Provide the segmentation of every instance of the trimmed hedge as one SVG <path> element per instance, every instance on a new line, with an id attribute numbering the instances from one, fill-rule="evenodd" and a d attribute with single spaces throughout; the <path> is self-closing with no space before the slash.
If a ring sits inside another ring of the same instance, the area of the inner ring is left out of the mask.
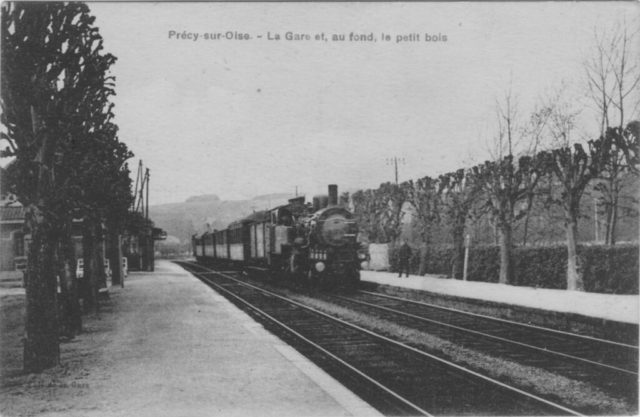
<path id="1" fill-rule="evenodd" d="M 639 294 L 639 244 L 621 244 L 612 246 L 578 246 L 578 255 L 582 262 L 585 291 L 589 292 L 619 294 Z M 544 247 L 517 247 L 512 250 L 515 274 L 514 285 L 538 288 L 566 289 L 567 246 L 559 245 Z M 498 282 L 500 266 L 500 249 L 495 245 L 485 247 L 472 247 L 469 254 L 468 281 Z M 411 274 L 419 274 L 421 253 L 426 253 L 425 273 L 451 276 L 454 249 L 449 246 L 433 246 L 419 250 L 414 247 L 411 262 Z M 391 271 L 397 272 L 397 248 L 390 246 L 389 257 Z"/>

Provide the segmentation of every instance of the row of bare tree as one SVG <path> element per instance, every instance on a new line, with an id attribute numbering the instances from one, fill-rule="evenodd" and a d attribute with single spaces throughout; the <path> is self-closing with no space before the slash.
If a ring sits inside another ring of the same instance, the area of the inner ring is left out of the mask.
<path id="1" fill-rule="evenodd" d="M 568 251 L 567 282 L 569 290 L 583 290 L 582 275 L 576 250 L 578 221 L 581 215 L 580 203 L 586 187 L 593 181 L 601 181 L 607 166 L 615 160 L 621 172 L 627 171 L 638 176 L 638 140 L 640 123 L 635 121 L 622 128 L 609 128 L 601 138 L 589 141 L 585 146 L 578 144 L 539 152 L 532 156 L 522 156 L 516 161 L 512 154 L 495 161 L 489 161 L 473 167 L 442 175 L 435 179 L 427 177 L 398 184 L 386 183 L 374 190 L 358 191 L 349 197 L 361 229 L 371 242 L 395 242 L 402 232 L 402 224 L 407 202 L 415 209 L 415 220 L 420 229 L 423 242 L 430 246 L 434 228 L 445 224 L 451 235 L 456 254 L 453 264 L 452 277 L 461 278 L 463 262 L 464 238 L 470 219 L 476 221 L 482 216 L 487 216 L 498 231 L 501 255 L 500 283 L 513 283 L 511 252 L 513 246 L 512 231 L 516 224 L 530 212 L 534 198 L 543 198 L 545 205 L 559 207 L 562 213 Z"/>
<path id="2" fill-rule="evenodd" d="M 133 155 L 118 138 L 110 98 L 114 93 L 115 78 L 108 74 L 117 57 L 103 53 L 103 41 L 86 4 L 53 2 L 4 2 L 2 6 L 1 84 L 3 141 L 7 145 L 0 156 L 14 159 L 6 170 L 11 190 L 26 209 L 25 228 L 29 236 L 28 258 L 25 276 L 26 298 L 26 318 L 24 344 L 24 369 L 29 372 L 37 372 L 56 365 L 59 359 L 61 328 L 71 337 L 82 331 L 82 324 L 72 228 L 74 220 L 82 219 L 84 271 L 87 290 L 83 297 L 86 311 L 97 313 L 97 287 L 106 284 L 101 248 L 105 239 L 110 239 L 113 247 L 119 249 L 118 234 L 127 226 L 129 209 L 133 200 L 129 170 L 125 161 Z M 122 283 L 119 250 L 109 253 L 114 272 L 113 283 Z"/>

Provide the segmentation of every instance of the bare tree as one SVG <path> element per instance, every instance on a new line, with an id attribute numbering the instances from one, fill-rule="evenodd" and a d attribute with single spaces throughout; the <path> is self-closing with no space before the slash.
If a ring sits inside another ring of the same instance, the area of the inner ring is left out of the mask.
<path id="1" fill-rule="evenodd" d="M 384 241 L 384 235 L 379 220 L 380 214 L 385 208 L 381 206 L 381 201 L 378 197 L 378 190 L 369 189 L 365 190 L 359 190 L 351 195 L 351 200 L 356 218 L 361 231 L 366 235 L 370 243 L 380 243 Z"/>
<path id="2" fill-rule="evenodd" d="M 493 224 L 499 232 L 499 240 L 501 251 L 501 262 L 499 282 L 509 284 L 513 282 L 513 271 L 511 257 L 513 226 L 528 213 L 531 208 L 535 189 L 543 173 L 542 160 L 534 156 L 537 150 L 541 122 L 546 124 L 546 118 L 532 118 L 528 125 L 520 122 L 517 97 L 509 90 L 502 101 L 496 104 L 497 128 L 493 143 L 493 147 L 490 151 L 494 161 L 488 161 L 475 168 L 475 179 L 483 188 L 487 196 L 486 208 Z M 522 155 L 518 159 L 515 155 L 516 150 Z"/>
<path id="3" fill-rule="evenodd" d="M 638 52 L 638 31 L 630 31 L 626 21 L 606 32 L 595 29 L 594 34 L 595 46 L 592 54 L 584 60 L 583 65 L 586 81 L 587 98 L 594 104 L 599 120 L 600 136 L 604 136 L 608 128 L 615 127 L 623 130 L 628 121 L 637 119 L 640 102 L 638 92 L 640 80 L 640 66 Z M 602 173 L 602 177 L 595 188 L 601 193 L 601 205 L 605 222 L 605 243 L 614 244 L 616 240 L 616 227 L 618 219 L 619 196 L 624 186 L 621 176 L 625 169 L 623 161 L 624 155 L 614 141 L 612 155 Z"/>
<path id="4" fill-rule="evenodd" d="M 513 283 L 513 273 L 511 257 L 513 227 L 531 208 L 534 191 L 540 178 L 545 173 L 542 169 L 542 161 L 536 157 L 525 156 L 519 157 L 517 164 L 511 154 L 498 161 L 488 161 L 477 167 L 477 175 L 476 180 L 482 184 L 488 196 L 487 206 L 490 215 L 500 234 L 501 264 L 499 282 L 505 284 Z"/>
<path id="5" fill-rule="evenodd" d="M 476 167 L 466 172 L 462 169 L 448 174 L 441 175 L 438 180 L 438 193 L 440 197 L 441 205 L 442 218 L 449 228 L 452 237 L 454 249 L 454 255 L 452 261 L 452 266 L 451 277 L 458 279 L 462 279 L 463 275 L 464 259 L 464 238 L 467 220 L 473 213 L 473 208 L 480 196 L 482 189 L 482 183 L 478 179 L 478 168 Z"/>
<path id="6" fill-rule="evenodd" d="M 418 275 L 423 275 L 426 271 L 426 261 L 429 251 L 429 246 L 432 240 L 433 229 L 439 218 L 439 198 L 437 192 L 437 181 L 427 176 L 413 182 L 411 179 L 407 184 L 407 197 L 409 202 L 415 209 L 416 218 L 420 232 L 421 237 L 425 247 L 421 257 Z"/>
<path id="7" fill-rule="evenodd" d="M 640 121 L 636 120 L 630 122 L 624 130 L 617 128 L 612 129 L 610 133 L 616 145 L 625 156 L 626 168 L 632 173 L 637 176 L 640 175 L 640 146 L 639 142 L 640 132 Z"/>
<path id="8" fill-rule="evenodd" d="M 342 207 L 349 208 L 351 204 L 350 192 L 344 192 L 340 195 L 339 200 L 339 205 Z"/>
<path id="9" fill-rule="evenodd" d="M 546 130 L 550 137 L 553 148 L 550 152 L 542 152 L 539 157 L 546 160 L 545 167 L 553 176 L 557 183 L 555 190 L 550 196 L 550 201 L 562 207 L 567 246 L 567 289 L 582 291 L 584 287 L 582 265 L 577 253 L 578 229 L 578 221 L 580 217 L 580 203 L 584 192 L 589 182 L 598 176 L 610 157 L 612 139 L 603 136 L 598 140 L 588 142 L 587 153 L 579 142 L 572 145 L 578 112 L 572 110 L 569 104 L 561 102 L 559 96 L 550 108 L 544 111 L 550 115 Z"/>
<path id="10" fill-rule="evenodd" d="M 377 198 L 380 202 L 381 209 L 379 215 L 380 224 L 385 237 L 386 242 L 395 243 L 401 235 L 404 215 L 405 213 L 403 209 L 404 204 L 408 201 L 408 190 L 409 184 L 405 182 L 400 185 L 388 182 L 381 184 L 377 192 Z"/>

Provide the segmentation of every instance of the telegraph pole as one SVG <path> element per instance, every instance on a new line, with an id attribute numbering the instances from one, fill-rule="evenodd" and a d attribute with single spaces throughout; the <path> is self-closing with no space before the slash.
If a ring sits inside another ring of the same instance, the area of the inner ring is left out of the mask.
<path id="1" fill-rule="evenodd" d="M 404 164 L 405 162 L 404 158 L 400 158 L 395 157 L 391 158 L 387 158 L 386 161 L 387 165 L 394 165 L 395 169 L 395 180 L 397 186 L 398 184 L 398 163 Z"/>
<path id="2" fill-rule="evenodd" d="M 134 193 L 134 202 L 132 208 L 132 212 L 139 212 L 141 216 L 145 221 L 145 228 L 143 232 L 135 237 L 138 243 L 138 251 L 136 254 L 140 270 L 154 271 L 154 247 L 153 224 L 149 218 L 150 173 L 150 169 L 143 166 L 142 160 L 139 161 Z M 131 246 L 127 249 L 131 250 Z"/>
<path id="3" fill-rule="evenodd" d="M 146 168 L 146 212 L 145 217 L 148 221 L 149 217 L 149 189 L 150 173 L 149 168 Z"/>
<path id="4" fill-rule="evenodd" d="M 599 241 L 599 230 L 598 215 L 598 211 L 597 200 L 598 199 L 594 198 L 594 203 L 595 223 L 595 243 L 598 243 Z"/>
<path id="5" fill-rule="evenodd" d="M 467 281 L 468 264 L 469 250 L 471 242 L 470 240 L 470 236 L 471 235 L 467 234 L 464 241 L 465 252 L 464 259 L 463 280 Z"/>
<path id="6" fill-rule="evenodd" d="M 141 177 L 142 165 L 142 160 L 139 160 L 139 163 L 136 178 L 134 193 L 134 202 L 132 203 L 132 207 L 133 211 L 137 211 L 136 201 L 138 196 L 138 183 Z"/>

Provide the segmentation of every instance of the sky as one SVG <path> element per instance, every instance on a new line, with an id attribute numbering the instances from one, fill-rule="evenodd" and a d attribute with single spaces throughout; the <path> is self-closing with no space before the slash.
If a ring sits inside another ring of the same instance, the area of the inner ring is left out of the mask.
<path id="1" fill-rule="evenodd" d="M 489 159 L 488 142 L 495 131 L 495 103 L 510 89 L 517 96 L 524 115 L 539 98 L 564 82 L 579 87 L 583 72 L 581 62 L 592 48 L 595 28 L 610 28 L 625 19 L 637 18 L 640 9 L 635 2 L 579 3 L 526 3 L 89 3 L 107 51 L 119 58 L 111 71 L 116 77 L 115 122 L 119 127 L 119 137 L 136 155 L 129 163 L 135 177 L 139 158 L 150 171 L 150 205 L 181 202 L 194 195 L 216 194 L 223 200 L 245 199 L 264 194 L 297 191 L 308 196 L 326 192 L 326 184 L 338 184 L 340 189 L 377 188 L 381 182 L 395 181 L 394 166 L 388 163 L 389 158 L 402 158 L 398 167 L 399 181 L 442 174 Z M 286 34 L 308 35 L 310 40 L 286 40 Z M 350 40 L 350 33 L 375 40 Z M 333 40 L 333 35 L 345 35 L 345 41 Z"/>

